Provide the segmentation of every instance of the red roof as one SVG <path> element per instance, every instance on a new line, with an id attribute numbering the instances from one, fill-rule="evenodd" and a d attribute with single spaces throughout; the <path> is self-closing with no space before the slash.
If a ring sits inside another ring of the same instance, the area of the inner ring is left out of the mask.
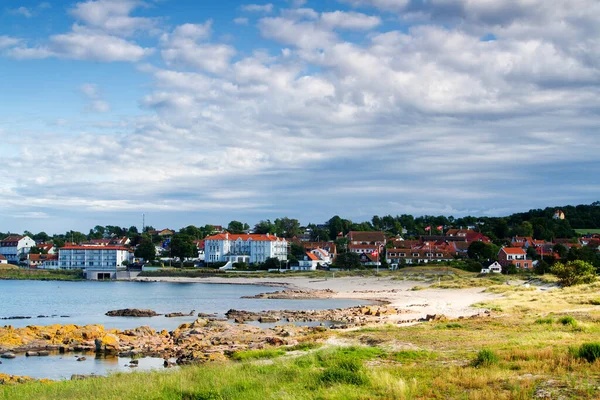
<path id="1" fill-rule="evenodd" d="M 44 254 L 29 254 L 29 260 L 32 261 L 37 261 L 54 260 L 58 260 L 58 255 Z"/>
<path id="2" fill-rule="evenodd" d="M 11 235 L 0 241 L 0 243 L 5 243 L 17 242 L 24 238 L 24 236 L 16 235 Z"/>
<path id="3" fill-rule="evenodd" d="M 504 248 L 502 248 L 501 251 L 503 251 L 507 254 L 518 255 L 526 255 L 526 253 L 522 248 L 506 247 Z"/>
<path id="4" fill-rule="evenodd" d="M 306 253 L 309 258 L 314 261 L 319 261 L 320 259 L 314 254 L 310 252 L 308 252 Z"/>
<path id="5" fill-rule="evenodd" d="M 206 237 L 205 240 L 227 240 L 234 241 L 240 239 L 246 241 L 250 239 L 254 241 L 277 241 L 282 238 L 272 235 L 260 234 L 239 234 L 221 233 L 216 235 Z"/>
<path id="6" fill-rule="evenodd" d="M 1 253 L 0 256 L 0 260 L 6 260 L 6 259 Z"/>
<path id="7" fill-rule="evenodd" d="M 130 250 L 122 246 L 66 246 L 59 249 L 60 250 L 119 250 L 128 251 Z"/>

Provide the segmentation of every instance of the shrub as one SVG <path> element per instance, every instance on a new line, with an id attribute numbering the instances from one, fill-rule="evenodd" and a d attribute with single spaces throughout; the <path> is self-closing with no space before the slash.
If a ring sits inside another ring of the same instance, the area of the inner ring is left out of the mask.
<path id="1" fill-rule="evenodd" d="M 498 363 L 499 359 L 497 355 L 492 351 L 487 349 L 483 349 L 478 352 L 477 356 L 473 362 L 472 365 L 476 367 L 487 367 Z"/>
<path id="2" fill-rule="evenodd" d="M 589 362 L 593 362 L 598 359 L 600 359 L 600 343 L 585 343 L 580 346 L 578 353 L 578 357 L 585 359 Z"/>
<path id="3" fill-rule="evenodd" d="M 564 316 L 562 317 L 557 321 L 563 325 L 570 325 L 574 327 L 577 325 L 577 321 L 571 316 Z"/>
<path id="4" fill-rule="evenodd" d="M 574 260 L 576 261 L 571 261 L 565 264 L 558 262 L 553 265 L 551 269 L 551 272 L 556 275 L 563 286 L 570 286 L 585 283 L 590 283 L 594 281 L 596 276 L 596 270 L 592 264 L 581 260 Z"/>
<path id="5" fill-rule="evenodd" d="M 264 349 L 262 350 L 255 350 L 239 351 L 232 354 L 231 358 L 238 361 L 241 361 L 253 359 L 269 359 L 281 356 L 285 354 L 285 350 L 281 349 Z"/>
<path id="6" fill-rule="evenodd" d="M 547 318 L 540 318 L 536 319 L 535 323 L 538 324 L 552 324 L 554 321 L 554 319 L 550 317 L 545 317 Z"/>

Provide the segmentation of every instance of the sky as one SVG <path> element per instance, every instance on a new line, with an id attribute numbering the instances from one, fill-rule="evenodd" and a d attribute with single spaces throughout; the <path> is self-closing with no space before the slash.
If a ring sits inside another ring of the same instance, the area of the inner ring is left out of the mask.
<path id="1" fill-rule="evenodd" d="M 370 220 L 373 215 L 504 215 L 548 206 L 591 203 L 600 199 L 600 117 L 600 1 L 591 0 L 274 0 L 270 2 L 165 0 L 110 0 L 64 1 L 3 0 L 0 9 L 0 232 L 87 230 L 96 225 L 139 226 L 145 213 L 146 224 L 159 228 L 212 224 L 225 225 L 232 219 L 252 223 L 285 216 L 319 224 L 335 214 L 356 221 Z"/>

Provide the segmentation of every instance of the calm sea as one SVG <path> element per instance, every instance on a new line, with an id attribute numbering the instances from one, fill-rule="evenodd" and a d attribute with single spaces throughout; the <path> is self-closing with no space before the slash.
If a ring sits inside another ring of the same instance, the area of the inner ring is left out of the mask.
<path id="1" fill-rule="evenodd" d="M 221 316 L 231 308 L 253 311 L 288 309 L 299 310 L 337 308 L 354 306 L 363 303 L 356 300 L 333 299 L 321 300 L 288 300 L 244 299 L 240 298 L 281 289 L 264 286 L 188 283 L 140 282 L 96 282 L 92 281 L 76 282 L 41 281 L 0 281 L 0 317 L 28 316 L 32 319 L 0 320 L 0 325 L 10 325 L 17 327 L 32 325 L 73 324 L 81 325 L 92 324 L 101 324 L 108 328 L 128 329 L 146 325 L 158 330 L 173 330 L 180 324 L 195 320 L 195 316 L 168 318 L 161 316 L 149 318 L 108 317 L 103 314 L 110 310 L 129 308 L 151 309 L 159 313 L 190 312 L 216 313 Z M 46 357 L 26 357 L 21 353 L 16 359 L 1 361 L 0 372 L 12 375 L 26 375 L 38 378 L 69 379 L 72 374 L 91 374 L 102 375 L 118 371 L 130 371 L 127 358 L 95 358 L 95 354 L 86 354 L 86 361 L 77 362 L 73 354 L 60 355 L 56 354 Z M 163 359 L 140 359 L 138 370 L 162 369 Z M 38 318 L 37 315 L 56 316 L 48 318 Z"/>

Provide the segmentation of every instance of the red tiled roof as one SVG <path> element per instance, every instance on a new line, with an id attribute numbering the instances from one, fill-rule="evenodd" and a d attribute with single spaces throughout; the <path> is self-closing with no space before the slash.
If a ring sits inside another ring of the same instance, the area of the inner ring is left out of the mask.
<path id="1" fill-rule="evenodd" d="M 5 243 L 17 242 L 24 238 L 24 236 L 16 235 L 11 235 L 0 241 L 0 243 Z"/>
<path id="2" fill-rule="evenodd" d="M 0 260 L 6 260 L 6 259 L 1 253 L 0 256 Z"/>
<path id="3" fill-rule="evenodd" d="M 66 246 L 59 249 L 60 250 L 119 250 L 128 251 L 130 250 L 122 246 Z"/>
<path id="4" fill-rule="evenodd" d="M 350 231 L 347 236 L 351 241 L 370 242 L 385 242 L 386 238 L 383 232 L 377 231 Z"/>
<path id="5" fill-rule="evenodd" d="M 319 261 L 320 259 L 314 254 L 310 252 L 308 252 L 306 253 L 309 258 L 314 261 Z"/>
<path id="6" fill-rule="evenodd" d="M 501 251 L 503 251 L 507 254 L 518 255 L 526 255 L 526 253 L 522 248 L 506 247 L 504 248 L 502 248 Z"/>

